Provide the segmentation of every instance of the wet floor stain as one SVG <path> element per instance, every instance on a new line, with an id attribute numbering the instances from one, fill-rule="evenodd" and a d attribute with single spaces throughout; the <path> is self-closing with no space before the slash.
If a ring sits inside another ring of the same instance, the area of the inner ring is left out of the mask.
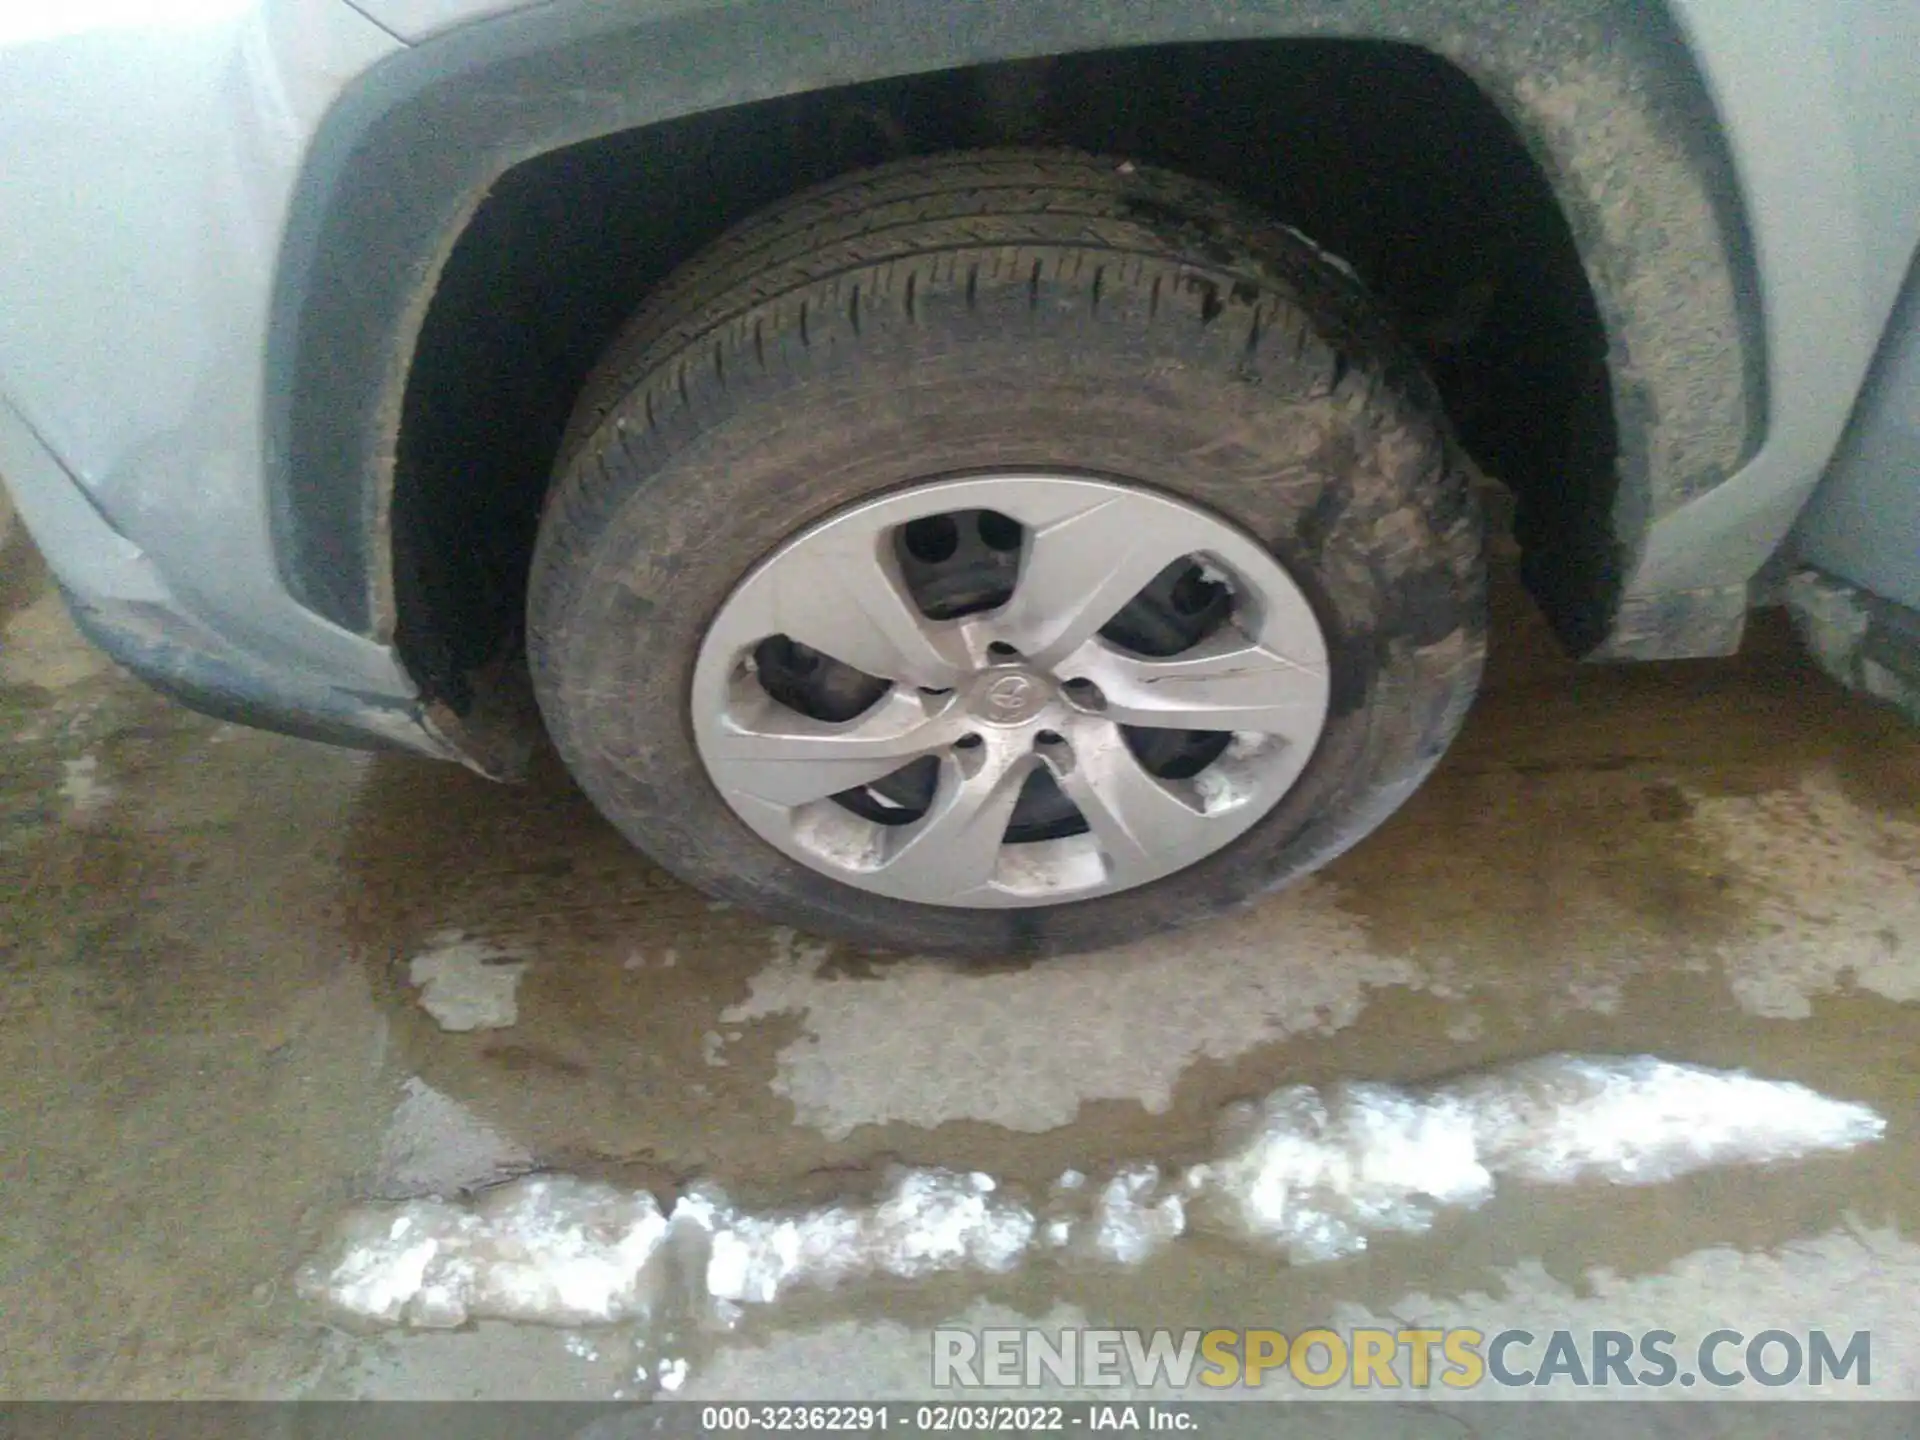
<path id="1" fill-rule="evenodd" d="M 1820 678 L 1768 616 L 1737 661 L 1590 671 L 1561 660 L 1511 586 L 1504 586 L 1488 687 L 1457 747 L 1403 813 L 1309 884 L 1209 930 L 1046 966 L 970 967 L 822 947 L 688 892 L 627 849 L 549 762 L 517 790 L 423 762 L 329 751 L 192 717 L 100 665 L 42 604 L 51 593 L 16 530 L 0 565 L 0 631 L 15 658 L 0 681 L 0 1056 L 12 1091 L 0 1118 L 12 1202 L 0 1219 L 1 1372 L 8 1395 L 256 1394 L 495 1384 L 491 1393 L 597 1393 L 636 1383 L 617 1336 L 595 1342 L 597 1361 L 499 1326 L 402 1347 L 332 1334 L 290 1279 L 352 1202 L 551 1169 L 668 1194 L 710 1178 L 753 1207 L 799 1207 L 872 1192 L 891 1163 L 982 1170 L 1023 1185 L 1143 1158 L 1177 1168 L 1210 1154 L 1221 1107 L 1280 1087 L 1357 1078 L 1418 1085 L 1555 1051 L 1650 1055 L 1797 1082 L 1888 1115 L 1886 1140 L 1848 1154 L 1686 1177 L 1658 1190 L 1515 1188 L 1421 1236 L 1379 1236 L 1362 1255 L 1307 1269 L 1257 1265 L 1210 1239 L 1122 1274 L 1095 1266 L 805 1296 L 790 1314 L 687 1342 L 694 1388 L 761 1346 L 803 1356 L 811 1336 L 902 1334 L 979 1306 L 1115 1324 L 1319 1323 L 1341 1309 L 1383 1315 L 1417 1295 L 1437 1314 L 1487 1292 L 1523 1305 L 1627 1305 L 1763 1273 L 1844 1299 L 1862 1267 L 1907 1274 L 1920 1042 L 1920 737 Z M 498 1027 L 449 1030 L 423 1004 L 413 965 L 454 933 L 519 969 Z M 429 1139 L 409 1149 L 394 1122 L 406 1105 Z M 434 1147 L 451 1136 L 472 1151 L 449 1171 Z"/>

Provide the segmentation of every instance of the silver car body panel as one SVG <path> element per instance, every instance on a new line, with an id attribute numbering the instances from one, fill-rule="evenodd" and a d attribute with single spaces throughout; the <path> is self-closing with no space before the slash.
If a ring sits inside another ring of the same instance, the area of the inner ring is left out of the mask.
<path id="1" fill-rule="evenodd" d="M 1785 558 L 1790 569 L 1783 596 L 1811 653 L 1825 669 L 1850 687 L 1890 704 L 1920 724 L 1920 254 L 1916 258 L 1849 428 L 1825 478 L 1804 512 Z"/>
<path id="2" fill-rule="evenodd" d="M 438 269 L 491 180 L 512 164 L 560 144 L 713 106 L 924 68 L 1145 41 L 1317 34 L 1450 42 L 1471 61 L 1454 16 L 1479 0 L 1232 6 L 1194 0 L 1153 10 L 1038 0 L 1013 24 L 922 0 L 889 0 L 850 14 L 835 0 L 769 6 L 726 0 L 522 7 L 476 0 L 173 0 L 139 8 L 88 1 L 0 22 L 0 398 L 0 463 L 28 524 L 77 603 L 167 606 L 262 684 L 302 696 L 322 690 L 384 739 L 446 754 L 393 647 L 383 507 L 406 351 Z M 1912 102 L 1920 7 L 1894 0 L 1674 0 L 1670 11 L 1687 38 L 1733 164 L 1733 249 L 1751 247 L 1765 374 L 1727 420 L 1743 424 L 1720 471 L 1655 488 L 1624 486 L 1613 511 L 1624 580 L 1614 629 L 1595 653 L 1620 656 L 1723 652 L 1737 637 L 1751 577 L 1775 554 L 1839 443 L 1920 234 L 1920 109 Z M 421 199 L 423 248 L 390 255 L 329 251 L 330 236 L 379 232 L 385 220 L 335 230 L 342 195 L 408 202 L 409 173 L 348 181 L 358 152 L 390 112 L 488 55 L 591 40 L 607 31 L 672 43 L 653 92 L 584 83 L 569 95 L 475 94 L 470 103 L 509 114 L 448 190 Z M 305 542 L 342 551 L 351 596 L 323 604 L 290 560 L 272 489 L 332 486 L 344 473 L 356 487 L 338 502 L 344 531 Z M 294 382 L 331 382 L 330 367 L 353 369 L 377 424 L 314 429 L 296 467 L 284 414 Z M 399 267 L 406 303 L 373 339 L 353 296 L 314 293 L 317 275 L 355 272 L 375 287 Z M 1611 177 L 1552 175 L 1598 214 Z M 1578 78 L 1561 74 L 1536 108 L 1579 107 Z M 1566 0 L 1550 9 L 1592 28 L 1606 5 Z M 299 352 L 300 329 L 327 321 L 338 329 Z M 1691 627 L 1655 623 L 1678 604 L 1696 617 Z M 1588 260 L 1597 288 L 1633 288 Z M 779 41 L 740 45 L 763 24 Z"/>
<path id="3" fill-rule="evenodd" d="M 1826 478 L 1802 517 L 1796 544 L 1799 559 L 1856 587 L 1915 611 L 1920 611 L 1920 257 L 1916 261 L 1847 434 Z"/>
<path id="4" fill-rule="evenodd" d="M 1920 231 L 1920 7 L 1897 0 L 1811 3 L 1807 0 L 1674 0 L 1672 7 L 1689 36 L 1733 152 L 1758 268 L 1767 344 L 1768 420 L 1761 448 L 1728 481 L 1653 524 L 1631 575 L 1629 593 L 1745 584 L 1785 539 L 1838 444 L 1905 277 Z"/>
<path id="5" fill-rule="evenodd" d="M 89 555 L 117 554 L 149 600 L 159 588 L 197 625 L 272 668 L 408 706 L 414 689 L 389 647 L 327 621 L 289 596 L 274 555 L 262 482 L 268 318 L 292 202 L 313 133 L 346 84 L 400 44 L 352 8 L 334 2 L 251 5 L 213 0 L 144 7 L 12 7 L 0 27 L 0 373 L 10 483 L 26 523 L 71 593 L 99 572 Z M 54 469 L 18 461 L 31 444 L 58 458 Z M 76 486 L 85 500 L 30 492 Z"/>

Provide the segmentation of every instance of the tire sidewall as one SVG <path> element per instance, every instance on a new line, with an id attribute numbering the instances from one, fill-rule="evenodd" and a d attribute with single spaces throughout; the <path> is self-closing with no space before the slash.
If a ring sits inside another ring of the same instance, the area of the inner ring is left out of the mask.
<path id="1" fill-rule="evenodd" d="M 1222 913 L 1320 865 L 1365 833 L 1409 793 L 1444 748 L 1478 673 L 1481 598 L 1430 508 L 1407 503 L 1410 487 L 1442 483 L 1449 460 L 1439 425 L 1367 390 L 1275 392 L 1223 376 L 1207 357 L 1170 346 L 1144 354 L 1138 334 L 965 332 L 965 327 L 867 332 L 857 350 L 808 356 L 802 370 L 778 366 L 710 393 L 680 387 L 681 404 L 643 428 L 619 411 L 561 480 L 583 504 L 543 531 L 531 596 L 536 688 L 557 748 L 598 805 L 630 840 L 691 884 L 819 933 L 887 948 L 992 956 L 1084 950 Z M 908 484 L 992 471 L 1079 473 L 1146 486 L 1201 506 L 1262 541 L 1301 587 L 1323 628 L 1332 669 L 1331 710 L 1311 761 L 1283 799 L 1240 840 L 1174 875 L 1130 891 L 1045 908 L 957 909 L 890 900 L 833 880 L 772 848 L 741 823 L 710 781 L 695 746 L 688 696 L 698 648 L 713 617 L 741 579 L 789 538 L 848 505 Z"/>

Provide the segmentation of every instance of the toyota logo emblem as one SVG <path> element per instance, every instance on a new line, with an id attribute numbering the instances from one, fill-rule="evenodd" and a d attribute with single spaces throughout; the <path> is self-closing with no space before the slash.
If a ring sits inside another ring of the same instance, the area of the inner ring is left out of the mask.
<path id="1" fill-rule="evenodd" d="M 1028 677 L 1020 675 L 1008 675 L 998 679 L 988 688 L 986 696 L 987 704 L 996 716 L 1003 718 L 1016 718 L 1029 708 L 1037 691 L 1036 683 Z"/>

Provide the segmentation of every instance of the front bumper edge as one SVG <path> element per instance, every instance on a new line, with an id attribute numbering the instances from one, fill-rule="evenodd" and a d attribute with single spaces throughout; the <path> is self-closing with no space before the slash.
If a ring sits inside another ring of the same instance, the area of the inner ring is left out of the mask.
<path id="1" fill-rule="evenodd" d="M 461 758 L 426 724 L 416 704 L 406 700 L 347 691 L 321 684 L 256 656 L 217 633 L 180 603 L 148 556 L 109 523 L 22 416 L 0 400 L 0 471 L 20 518 L 53 573 L 79 629 L 117 663 L 159 691 L 204 714 L 297 737 L 359 748 L 407 750 L 439 758 Z"/>

